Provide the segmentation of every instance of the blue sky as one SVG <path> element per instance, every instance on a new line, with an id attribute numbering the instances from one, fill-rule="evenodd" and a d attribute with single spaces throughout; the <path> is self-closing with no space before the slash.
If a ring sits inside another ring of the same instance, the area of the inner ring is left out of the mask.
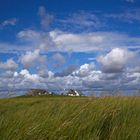
<path id="1" fill-rule="evenodd" d="M 0 89 L 15 89 L 44 88 L 49 90 L 56 89 L 61 90 L 73 88 L 80 90 L 117 90 L 131 89 L 135 90 L 139 89 L 140 77 L 140 0 L 87 0 L 89 1 L 81 0 L 73 0 L 69 1 L 63 0 L 23 0 L 4 0 L 0 2 L 0 80 Z"/>

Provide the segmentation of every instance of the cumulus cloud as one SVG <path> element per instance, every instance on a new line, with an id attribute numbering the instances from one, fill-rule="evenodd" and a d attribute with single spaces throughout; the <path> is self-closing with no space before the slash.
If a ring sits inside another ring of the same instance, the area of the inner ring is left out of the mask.
<path id="1" fill-rule="evenodd" d="M 28 70 L 26 69 L 22 69 L 24 70 L 21 70 L 19 74 L 25 78 L 26 79 L 28 79 L 32 81 L 36 81 L 37 82 L 39 78 L 40 77 L 36 74 L 30 74 Z"/>
<path id="2" fill-rule="evenodd" d="M 41 19 L 41 23 L 42 27 L 47 28 L 52 21 L 53 19 L 53 15 L 47 14 L 46 10 L 44 6 L 40 6 L 39 8 L 38 15 L 39 15 Z"/>
<path id="3" fill-rule="evenodd" d="M 37 66 L 38 64 L 43 65 L 45 65 L 46 61 L 46 57 L 41 55 L 40 52 L 40 50 L 39 49 L 35 50 L 33 52 L 29 51 L 28 51 L 23 55 L 21 56 L 20 60 L 24 67 L 26 68 L 30 68 L 32 66 Z"/>
<path id="4" fill-rule="evenodd" d="M 50 84 L 52 82 L 53 78 L 53 72 L 49 71 L 48 72 L 48 76 L 46 77 L 41 77 L 38 73 L 34 73 L 34 74 L 29 71 L 30 70 L 25 69 L 21 69 L 20 72 L 12 72 L 12 73 L 8 71 L 7 72 L 8 75 L 5 74 L 0 76 L 0 85 L 1 89 L 9 89 L 9 88 L 14 90 L 19 89 L 22 91 L 23 89 L 38 88 L 47 88 L 47 82 L 49 83 L 50 80 Z"/>
<path id="5" fill-rule="evenodd" d="M 94 63 L 85 63 L 79 67 L 75 65 L 71 65 L 62 71 L 62 72 L 53 74 L 55 73 L 46 69 L 39 69 L 38 73 L 32 73 L 27 69 L 23 69 L 19 71 L 21 72 L 16 72 L 8 70 L 3 74 L 1 72 L 0 81 L 0 86 L 1 88 L 20 89 L 41 88 L 45 88 L 51 90 L 56 90 L 60 91 L 66 89 L 72 88 L 82 90 L 85 94 L 88 90 L 91 94 L 93 90 L 94 91 L 111 90 L 113 89 L 117 91 L 118 90 L 129 89 L 129 88 L 133 89 L 137 89 L 139 87 L 140 79 L 140 73 L 137 71 L 133 71 L 127 70 L 120 73 L 105 73 L 98 69 L 97 68 Z M 116 48 L 119 49 L 114 51 L 117 52 L 117 56 L 112 51 L 108 53 L 110 55 L 105 55 L 105 60 L 112 60 L 116 63 L 120 65 L 120 63 L 114 58 L 122 58 L 126 59 L 125 62 L 128 62 L 126 57 L 123 53 L 123 58 L 122 55 L 122 51 L 126 51 L 127 50 L 123 50 Z M 127 55 L 129 54 L 130 55 L 127 59 L 131 58 L 131 52 L 127 51 Z M 118 52 L 116 51 L 119 51 L 119 55 L 118 57 Z M 111 64 L 112 65 L 113 64 L 109 62 L 109 64 Z"/>
<path id="6" fill-rule="evenodd" d="M 60 93 L 60 91 L 64 91 L 64 89 L 74 88 L 79 90 L 84 91 L 84 93 L 90 92 L 91 94 L 95 91 L 114 90 L 116 91 L 126 89 L 137 90 L 140 85 L 140 73 L 136 72 L 132 73 L 128 72 L 128 71 L 120 73 L 104 73 L 100 70 L 96 70 L 94 64 L 82 64 L 78 70 L 78 68 L 71 74 L 63 76 L 59 75 L 54 77 L 54 73 L 50 71 L 48 71 L 48 76 L 46 77 L 42 76 L 38 73 L 33 74 L 26 69 L 24 69 L 19 72 L 14 72 L 14 76 L 6 77 L 5 78 L 1 77 L 0 78 L 0 87 L 6 89 L 10 88 L 14 89 L 20 89 L 41 88 L 45 88 L 49 90 L 54 90 L 54 91 L 58 90 Z M 8 73 L 11 75 L 9 72 Z"/>
<path id="7" fill-rule="evenodd" d="M 15 70 L 18 66 L 18 65 L 13 59 L 9 59 L 5 62 L 0 62 L 0 69 L 13 70 Z"/>
<path id="8" fill-rule="evenodd" d="M 95 70 L 95 64 L 93 63 L 89 63 L 91 64 L 85 64 L 80 66 L 79 70 L 74 71 L 72 74 L 79 77 L 83 77 L 88 76 L 91 72 Z"/>
<path id="9" fill-rule="evenodd" d="M 101 63 L 103 72 L 108 73 L 113 73 L 122 72 L 125 67 L 128 63 L 130 59 L 134 56 L 134 53 L 124 49 L 119 48 L 116 48 L 112 49 L 109 53 L 104 56 L 100 56 L 98 59 L 98 63 L 99 62 Z"/>

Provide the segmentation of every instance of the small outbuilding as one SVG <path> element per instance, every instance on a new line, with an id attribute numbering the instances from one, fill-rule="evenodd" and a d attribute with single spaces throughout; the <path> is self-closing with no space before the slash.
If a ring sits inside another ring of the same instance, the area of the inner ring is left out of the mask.
<path id="1" fill-rule="evenodd" d="M 31 89 L 27 94 L 27 96 L 37 96 L 46 95 L 50 95 L 51 93 L 46 90 L 42 89 Z"/>

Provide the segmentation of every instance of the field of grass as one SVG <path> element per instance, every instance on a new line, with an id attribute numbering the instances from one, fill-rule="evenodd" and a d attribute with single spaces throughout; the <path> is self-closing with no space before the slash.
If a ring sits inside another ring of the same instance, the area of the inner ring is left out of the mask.
<path id="1" fill-rule="evenodd" d="M 98 98 L 90 97 L 17 97 L 19 98 L 4 99 L 0 99 L 0 140 L 140 140 L 140 97 L 102 97 Z"/>

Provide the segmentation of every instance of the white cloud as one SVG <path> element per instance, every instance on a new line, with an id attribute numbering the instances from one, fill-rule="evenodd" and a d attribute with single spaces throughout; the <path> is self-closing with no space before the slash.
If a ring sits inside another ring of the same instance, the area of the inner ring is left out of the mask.
<path id="1" fill-rule="evenodd" d="M 69 51 L 71 50 L 75 52 L 80 52 L 89 51 L 98 50 L 102 49 L 97 47 L 100 46 L 100 43 L 101 45 L 105 38 L 105 36 L 103 35 L 98 34 L 100 33 L 89 33 L 85 34 L 87 33 L 80 34 L 68 33 L 60 31 L 52 31 L 51 30 L 50 35 L 52 38 L 52 39 L 56 45 L 59 51 Z"/>
<path id="2" fill-rule="evenodd" d="M 71 74 L 63 76 L 59 75 L 56 77 L 53 72 L 49 71 L 48 72 L 48 76 L 44 77 L 36 73 L 35 74 L 31 74 L 27 69 L 24 69 L 19 72 L 14 72 L 13 77 L 12 77 L 10 72 L 6 72 L 10 74 L 10 76 L 8 77 L 0 77 L 0 87 L 3 89 L 9 89 L 7 88 L 14 89 L 21 89 L 40 88 L 44 88 L 50 90 L 62 90 L 72 88 L 81 90 L 85 92 L 90 91 L 90 93 L 93 93 L 93 91 L 111 90 L 113 89 L 118 90 L 129 89 L 133 89 L 137 90 L 140 85 L 140 73 L 136 72 L 135 73 L 131 73 L 126 71 L 121 73 L 103 73 L 102 71 L 98 70 L 95 69 L 94 64 L 83 64 L 80 68 L 76 70 Z"/>
<path id="3" fill-rule="evenodd" d="M 17 35 L 17 37 L 23 39 L 31 41 L 30 40 L 32 41 L 34 38 L 34 40 L 38 39 L 36 40 L 40 39 L 41 36 L 40 33 L 33 30 L 32 30 L 28 29 L 30 30 L 26 30 L 20 31 Z"/>
<path id="4" fill-rule="evenodd" d="M 5 27 L 6 26 L 10 26 L 8 25 L 13 26 L 15 26 L 17 22 L 17 19 L 15 18 L 10 18 L 12 19 L 8 19 L 4 21 L 1 23 L 0 22 L 0 27 L 1 29 Z"/>
<path id="5" fill-rule="evenodd" d="M 72 73 L 74 75 L 80 77 L 84 77 L 89 75 L 89 73 L 90 75 L 92 71 L 95 71 L 95 64 L 93 63 L 89 63 L 91 64 L 85 64 L 80 66 L 80 68 Z"/>
<path id="6" fill-rule="evenodd" d="M 113 49 L 109 52 L 109 53 L 104 56 L 100 56 L 98 59 L 98 60 L 102 65 L 102 69 L 104 72 L 111 73 L 122 72 L 125 67 L 128 63 L 128 62 L 134 55 L 134 53 L 124 49 L 119 48 L 115 48 Z"/>
<path id="7" fill-rule="evenodd" d="M 14 70 L 18 67 L 18 65 L 13 59 L 9 59 L 5 62 L 0 62 L 0 69 Z"/>
<path id="8" fill-rule="evenodd" d="M 24 78 L 32 81 L 36 81 L 36 83 L 39 79 L 39 76 L 36 74 L 30 74 L 28 70 L 26 69 L 22 69 L 24 70 L 21 70 L 19 74 L 24 77 Z"/>
<path id="9" fill-rule="evenodd" d="M 44 32 L 40 32 L 33 30 L 28 29 L 30 30 L 26 30 L 20 31 L 17 35 L 18 39 L 20 39 L 20 44 L 18 44 L 18 46 L 14 44 L 0 43 L 0 52 L 8 52 L 6 53 L 12 52 L 17 53 L 25 51 L 33 51 L 36 49 L 40 49 L 42 53 L 47 52 L 53 52 L 51 51 L 58 52 L 97 52 L 95 53 L 108 51 L 114 48 L 130 48 L 134 49 L 136 48 L 140 48 L 140 38 L 138 37 L 133 37 L 129 36 L 126 34 L 117 33 L 113 32 L 101 32 L 81 33 L 77 33 L 65 32 L 58 30 L 51 31 L 48 33 Z"/>
<path id="10" fill-rule="evenodd" d="M 17 77 L 18 76 L 18 72 L 14 72 L 14 75 L 12 76 Z"/>
<path id="11" fill-rule="evenodd" d="M 26 68 L 30 68 L 32 66 L 37 66 L 39 64 L 41 65 L 39 66 L 44 65 L 45 65 L 46 61 L 46 57 L 45 57 L 40 54 L 40 50 L 38 49 L 36 50 L 32 51 L 34 52 L 28 51 L 27 50 L 26 54 L 21 56 L 20 60 L 24 67 Z"/>
<path id="12" fill-rule="evenodd" d="M 33 30 L 27 29 L 29 30 L 25 30 L 21 31 L 17 34 L 17 38 L 19 38 L 22 43 L 25 43 L 24 47 L 26 47 L 26 49 L 30 49 L 30 50 L 32 49 L 39 48 L 39 49 L 44 51 L 48 50 L 46 51 L 56 50 L 55 44 L 54 43 L 52 39 L 49 34 L 50 33 L 45 32 L 41 32 Z"/>
<path id="13" fill-rule="evenodd" d="M 131 46 L 127 44 L 133 44 L 132 48 L 134 48 L 136 46 L 140 45 L 139 38 L 137 38 L 129 37 L 128 35 L 124 34 L 115 33 L 111 32 L 100 32 L 82 33 L 72 33 L 64 32 L 57 30 L 55 30 L 50 32 L 50 36 L 55 44 L 58 51 L 64 51 L 68 52 L 69 51 L 78 52 L 82 52 L 103 51 L 110 50 L 110 49 L 118 47 L 125 48 L 131 47 Z"/>
<path id="14" fill-rule="evenodd" d="M 140 15 L 139 17 L 140 13 L 140 9 L 135 8 L 135 9 L 124 10 L 124 11 L 120 13 L 106 14 L 104 15 L 105 19 L 106 17 L 107 19 L 112 18 L 118 21 L 118 20 L 122 22 L 131 23 L 131 24 L 134 23 L 135 23 L 135 24 L 140 22 Z M 133 2 L 134 4 L 134 1 Z"/>
<path id="15" fill-rule="evenodd" d="M 6 53 L 10 54 L 8 53 L 15 54 L 16 54 L 20 52 L 20 53 L 25 51 L 28 50 L 32 50 L 31 46 L 27 45 L 20 45 L 9 43 L 4 43 L 0 42 L 0 53 Z"/>
<path id="16" fill-rule="evenodd" d="M 95 28 L 93 29 L 99 28 L 104 26 L 104 24 L 101 20 L 101 19 L 98 18 L 95 13 L 82 11 L 79 11 L 79 12 L 68 15 L 67 17 L 63 19 L 61 19 L 57 20 L 61 23 L 59 24 L 63 24 L 65 28 L 66 26 L 68 30 L 70 28 L 72 30 L 74 29 L 72 28 L 77 29 L 81 29 L 85 28 L 84 29 L 86 28 L 86 30 L 93 28 Z"/>

